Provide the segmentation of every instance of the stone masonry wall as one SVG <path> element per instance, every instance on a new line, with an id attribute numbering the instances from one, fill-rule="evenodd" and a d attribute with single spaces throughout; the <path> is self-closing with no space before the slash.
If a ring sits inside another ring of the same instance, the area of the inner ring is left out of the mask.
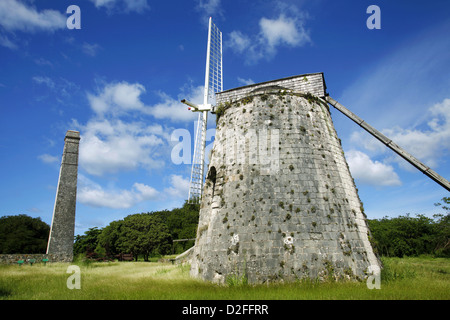
<path id="1" fill-rule="evenodd" d="M 48 259 L 48 262 L 72 262 L 72 255 L 43 254 L 0 254 L 0 264 L 17 264 L 18 260 L 23 260 L 25 264 L 29 264 L 29 259 L 35 259 L 35 263 L 42 263 L 42 259 Z"/>
<path id="2" fill-rule="evenodd" d="M 364 279 L 370 265 L 379 266 L 379 262 L 372 249 L 364 213 L 339 140 L 335 131 L 327 105 L 317 98 L 312 98 L 297 92 L 280 93 L 278 89 L 259 90 L 251 93 L 244 87 L 244 92 L 234 91 L 233 102 L 223 100 L 224 93 L 217 96 L 227 106 L 217 114 L 219 118 L 202 200 L 196 242 L 192 253 L 191 276 L 220 283 L 233 275 L 247 278 L 250 283 L 261 283 L 277 280 L 287 281 L 302 278 L 341 278 Z M 270 87 L 274 83 L 264 83 Z"/>
<path id="3" fill-rule="evenodd" d="M 307 74 L 289 77 L 272 81 L 260 83 L 232 89 L 225 91 L 216 94 L 216 106 L 227 101 L 236 101 L 248 95 L 252 91 L 269 86 L 280 86 L 297 92 L 310 93 L 318 97 L 324 97 L 326 93 L 326 88 L 323 73 L 314 73 L 310 74 Z"/>

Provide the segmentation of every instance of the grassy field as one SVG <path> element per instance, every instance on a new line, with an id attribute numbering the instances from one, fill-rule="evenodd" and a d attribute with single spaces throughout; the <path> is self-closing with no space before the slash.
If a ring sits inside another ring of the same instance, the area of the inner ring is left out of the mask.
<path id="1" fill-rule="evenodd" d="M 44 265 L 40 264 L 31 265 L 0 265 L 0 300 L 69 300 L 73 299 L 86 300 L 139 300 L 143 299 L 148 300 L 156 299 L 161 300 L 212 300 L 216 299 L 225 300 L 264 300 L 343 299 L 388 299 L 392 300 L 415 299 L 450 300 L 450 259 L 421 257 L 419 258 L 383 258 L 384 267 L 382 272 L 380 289 L 369 290 L 365 282 L 358 283 L 350 282 L 326 282 L 318 283 L 307 281 L 287 284 L 253 285 L 240 284 L 230 285 L 216 285 L 198 280 L 189 277 L 189 266 L 175 265 L 157 262 L 111 262 L 79 263 L 81 280 L 81 289 L 67 289 L 67 280 L 72 274 L 67 273 L 68 264 L 58 263 Z"/>

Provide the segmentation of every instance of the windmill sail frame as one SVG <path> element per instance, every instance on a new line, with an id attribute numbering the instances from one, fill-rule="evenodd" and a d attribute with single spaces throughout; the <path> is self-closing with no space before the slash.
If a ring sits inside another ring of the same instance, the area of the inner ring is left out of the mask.
<path id="1" fill-rule="evenodd" d="M 185 100 L 181 101 L 192 107 L 192 111 L 199 113 L 196 130 L 194 149 L 194 153 L 192 165 L 188 199 L 188 203 L 199 203 L 201 199 L 203 189 L 206 140 L 207 122 L 208 114 L 215 102 L 215 93 L 223 91 L 223 70 L 222 47 L 222 33 L 212 21 L 210 16 L 209 22 L 207 50 L 204 92 L 203 101 L 203 105 L 197 106 Z"/>

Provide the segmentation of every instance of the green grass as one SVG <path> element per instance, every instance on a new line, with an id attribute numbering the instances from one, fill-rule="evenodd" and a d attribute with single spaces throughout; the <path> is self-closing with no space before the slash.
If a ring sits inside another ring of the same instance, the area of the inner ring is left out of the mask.
<path id="1" fill-rule="evenodd" d="M 81 272 L 81 289 L 68 289 L 66 283 L 70 274 L 66 273 L 68 265 L 62 263 L 26 265 L 0 265 L 0 299 L 7 300 L 87 299 L 91 300 L 106 299 L 124 300 L 129 299 L 163 300 L 188 299 L 254 300 L 277 299 L 287 300 L 316 299 L 440 299 L 450 300 L 450 259 L 440 258 L 418 257 L 420 258 L 383 258 L 384 267 L 381 277 L 381 289 L 368 290 L 365 282 L 331 282 L 300 281 L 288 284 L 250 285 L 243 281 L 232 281 L 225 285 L 217 285 L 190 278 L 188 265 L 174 265 L 170 263 L 150 262 L 109 262 L 77 263 Z"/>

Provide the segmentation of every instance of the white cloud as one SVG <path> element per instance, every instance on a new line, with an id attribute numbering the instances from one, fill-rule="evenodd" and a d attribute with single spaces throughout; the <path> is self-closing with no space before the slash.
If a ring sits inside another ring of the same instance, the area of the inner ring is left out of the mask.
<path id="1" fill-rule="evenodd" d="M 39 159 L 45 163 L 53 163 L 58 162 L 61 160 L 58 157 L 47 154 L 41 154 L 43 155 L 39 155 L 38 158 Z"/>
<path id="2" fill-rule="evenodd" d="M 12 50 L 14 50 L 18 48 L 18 45 L 9 39 L 7 36 L 0 34 L 0 45 L 4 47 L 8 48 Z"/>
<path id="3" fill-rule="evenodd" d="M 126 8 L 126 11 L 142 13 L 143 12 L 146 10 L 150 9 L 149 4 L 148 6 L 147 0 L 124 0 Z"/>
<path id="4" fill-rule="evenodd" d="M 48 66 L 52 67 L 54 65 L 51 62 L 41 57 L 41 58 L 34 59 L 34 61 L 37 65 L 44 66 Z"/>
<path id="5" fill-rule="evenodd" d="M 79 185 L 77 195 L 77 199 L 79 202 L 89 206 L 98 207 L 104 207 L 118 209 L 127 209 L 141 202 L 151 200 L 155 200 L 160 197 L 160 193 L 155 189 L 147 185 L 140 183 L 134 183 L 130 190 L 117 189 L 105 190 L 98 184 L 83 175 L 78 176 Z"/>
<path id="6" fill-rule="evenodd" d="M 237 79 L 239 83 L 243 84 L 244 85 L 251 85 L 256 83 L 251 79 L 249 78 L 250 79 L 245 79 L 238 77 Z"/>
<path id="7" fill-rule="evenodd" d="M 145 88 L 140 84 L 130 84 L 126 82 L 107 84 L 99 94 L 95 95 L 88 93 L 87 97 L 90 103 L 91 107 L 98 115 L 102 116 L 106 114 L 110 114 L 117 116 L 124 114 L 130 111 L 144 111 L 145 107 L 144 103 L 140 99 L 140 95 L 145 92 Z"/>
<path id="8" fill-rule="evenodd" d="M 155 117 L 157 119 L 169 119 L 174 122 L 182 122 L 193 121 L 197 119 L 198 114 L 187 110 L 187 107 L 180 102 L 181 99 L 175 99 L 160 91 L 158 94 L 162 101 L 154 105 L 149 108 L 148 113 Z M 197 87 L 190 87 L 186 93 L 181 97 L 195 104 L 203 104 L 203 94 L 204 86 L 199 86 Z"/>
<path id="9" fill-rule="evenodd" d="M 32 207 L 28 209 L 25 210 L 32 213 L 39 213 L 43 212 L 42 210 L 36 207 Z"/>
<path id="10" fill-rule="evenodd" d="M 123 12 L 127 13 L 132 12 L 142 13 L 150 8 L 146 0 L 89 0 L 98 8 L 103 8 L 107 9 L 109 13 L 114 12 Z"/>
<path id="11" fill-rule="evenodd" d="M 79 92 L 79 86 L 72 82 L 64 78 L 59 77 L 53 79 L 47 76 L 33 76 L 32 78 L 33 82 L 39 85 L 44 85 L 49 88 L 52 93 L 52 97 L 56 99 L 61 104 L 67 106 L 67 97 L 71 97 Z"/>
<path id="12" fill-rule="evenodd" d="M 221 0 L 198 0 L 197 9 L 198 10 L 202 13 L 204 17 L 208 17 L 222 15 Z"/>
<path id="13" fill-rule="evenodd" d="M 164 189 L 164 192 L 174 198 L 180 198 L 184 199 L 186 198 L 188 194 L 190 181 L 186 179 L 179 175 L 174 175 L 173 173 L 170 177 L 171 184 L 172 186 L 168 188 Z"/>
<path id="14" fill-rule="evenodd" d="M 170 187 L 166 188 L 161 192 L 152 187 L 142 183 L 135 182 L 130 189 L 122 189 L 110 188 L 106 189 L 82 174 L 79 174 L 78 179 L 79 188 L 78 186 L 77 200 L 81 203 L 89 206 L 98 207 L 104 207 L 118 209 L 127 209 L 139 203 L 146 201 L 156 201 L 166 199 L 170 197 L 172 201 L 175 198 L 182 199 L 186 199 L 189 186 L 189 181 L 178 175 L 170 175 Z"/>
<path id="15" fill-rule="evenodd" d="M 229 35 L 229 41 L 227 45 L 232 48 L 235 52 L 240 53 L 244 52 L 244 50 L 245 50 L 251 46 L 251 38 L 246 35 L 245 35 L 240 31 L 232 31 Z"/>
<path id="16" fill-rule="evenodd" d="M 50 89 L 54 89 L 55 88 L 55 84 L 53 80 L 48 77 L 39 76 L 35 76 L 31 79 L 38 84 L 43 84 L 50 88 Z"/>
<path id="17" fill-rule="evenodd" d="M 393 167 L 382 163 L 378 161 L 372 161 L 368 155 L 360 151 L 352 150 L 346 152 L 346 156 L 347 160 L 352 176 L 360 182 L 365 184 L 379 186 L 390 186 L 401 185 L 401 182 L 398 176 L 394 171 Z"/>
<path id="18" fill-rule="evenodd" d="M 160 169 L 164 166 L 166 161 L 170 161 L 171 147 L 170 137 L 173 130 L 156 123 L 142 120 L 149 116 L 178 120 L 187 118 L 178 114 L 187 114 L 192 116 L 192 112 L 185 110 L 180 102 L 163 93 L 158 94 L 163 101 L 153 106 L 148 106 L 141 100 L 141 96 L 146 92 L 145 87 L 138 83 L 117 82 L 106 84 L 95 94 L 88 93 L 87 98 L 95 114 L 84 126 L 73 119 L 72 126 L 81 132 L 79 159 L 80 168 L 90 175 L 98 177 L 121 172 L 142 169 L 147 170 Z M 185 199 L 189 183 L 180 176 L 174 175 L 170 176 L 170 186 L 159 191 L 148 185 L 138 182 L 134 183 L 131 188 L 104 188 L 82 174 L 79 180 L 80 184 L 78 195 L 78 199 L 81 203 L 92 206 L 114 208 L 129 208 L 141 202 L 149 200 L 160 200 L 168 197 Z M 193 91 L 185 96 L 195 102 L 202 97 L 198 88 L 186 87 L 180 91 Z M 129 121 L 131 115 L 135 117 L 136 121 Z"/>
<path id="19" fill-rule="evenodd" d="M 187 110 L 180 101 L 172 98 L 164 93 L 157 93 L 163 102 L 150 106 L 145 104 L 141 99 L 141 95 L 146 92 L 145 87 L 138 83 L 119 82 L 106 84 L 95 94 L 89 93 L 87 95 L 90 105 L 95 114 L 86 124 L 81 124 L 77 121 L 73 120 L 71 127 L 80 131 L 81 137 L 79 156 L 80 168 L 90 175 L 100 177 L 110 174 L 143 169 L 149 171 L 163 168 L 170 160 L 173 144 L 171 140 L 172 127 L 168 127 L 148 120 L 152 116 L 157 119 L 169 119 L 173 121 L 180 121 L 193 120 L 198 115 Z M 186 86 L 180 90 L 187 93 L 183 96 L 194 103 L 199 103 L 203 97 L 202 87 Z M 186 183 L 177 176 L 170 177 L 174 182 L 173 187 L 166 189 L 167 193 L 178 197 L 186 187 Z M 128 192 L 120 192 L 118 196 L 129 199 L 128 203 L 134 199 Z M 94 194 L 102 198 L 106 198 L 98 188 L 94 188 Z M 135 189 L 144 193 L 140 185 L 136 185 Z"/>
<path id="20" fill-rule="evenodd" d="M 276 54 L 279 46 L 300 47 L 311 41 L 308 31 L 304 27 L 304 20 L 306 15 L 300 14 L 294 17 L 288 17 L 283 13 L 276 19 L 269 19 L 263 16 L 259 22 L 260 33 L 251 37 L 237 30 L 233 31 L 229 34 L 228 40 L 224 46 L 230 48 L 236 53 L 245 55 L 245 59 L 248 64 L 254 64 L 263 58 L 270 61 Z"/>
<path id="21" fill-rule="evenodd" d="M 77 125 L 81 133 L 81 139 L 79 155 L 80 166 L 90 174 L 100 176 L 110 173 L 114 173 L 142 168 L 149 170 L 163 167 L 164 148 L 168 148 L 168 143 L 166 140 L 168 136 L 160 125 L 151 125 L 141 122 L 135 122 L 127 123 L 117 119 L 106 120 L 92 119 L 85 126 Z M 165 152 L 170 155 L 169 151 Z"/>
<path id="22" fill-rule="evenodd" d="M 66 22 L 67 18 L 66 15 L 55 10 L 43 10 L 39 13 L 36 8 L 16 0 L 2 0 L 0 3 L 0 24 L 5 30 L 13 32 L 14 31 L 32 32 L 41 31 L 53 31 L 66 28 Z"/>
<path id="23" fill-rule="evenodd" d="M 100 45 L 96 44 L 97 43 L 91 44 L 84 42 L 82 46 L 82 50 L 85 54 L 93 57 L 97 55 L 97 52 L 101 49 Z"/>
<path id="24" fill-rule="evenodd" d="M 383 134 L 415 157 L 429 166 L 435 169 L 450 151 L 450 99 L 447 98 L 428 109 L 427 116 L 424 120 L 427 124 L 420 124 L 416 129 L 405 129 L 398 126 L 391 128 L 381 130 Z M 375 155 L 379 155 L 386 154 L 388 150 L 382 143 L 367 134 L 360 132 L 353 132 L 351 136 L 351 140 L 354 144 L 364 148 Z M 397 161 L 402 168 L 415 171 L 416 169 L 411 166 L 403 159 L 399 157 L 391 157 L 389 161 Z"/>
<path id="25" fill-rule="evenodd" d="M 93 2 L 96 7 L 109 6 L 113 5 L 116 1 L 117 0 L 91 0 L 89 1 Z"/>
<path id="26" fill-rule="evenodd" d="M 273 19 L 261 18 L 259 23 L 262 35 L 267 43 L 270 47 L 274 47 L 282 44 L 286 44 L 292 46 L 298 46 L 310 41 L 309 35 L 308 35 L 303 27 L 303 21 L 292 18 L 285 17 L 284 15 L 280 15 L 279 19 Z"/>
<path id="27" fill-rule="evenodd" d="M 197 114 L 187 110 L 179 99 L 175 99 L 162 92 L 156 94 L 162 101 L 152 106 L 146 105 L 140 98 L 146 91 L 144 86 L 138 83 L 119 82 L 106 84 L 96 94 L 88 93 L 87 97 L 91 107 L 96 115 L 85 124 L 80 124 L 75 119 L 71 125 L 81 132 L 81 138 L 79 158 L 81 167 L 89 174 L 99 176 L 140 169 L 152 170 L 162 168 L 166 161 L 170 161 L 172 143 L 170 139 L 173 128 L 142 120 L 151 116 L 157 119 L 168 119 L 175 122 L 196 120 Z M 201 103 L 203 96 L 203 87 L 186 86 L 180 90 L 186 93 L 183 97 L 195 103 Z M 129 120 L 131 115 L 137 121 Z"/>
<path id="28" fill-rule="evenodd" d="M 131 84 L 127 82 L 106 84 L 102 90 L 96 94 L 88 93 L 87 97 L 94 112 L 101 117 L 106 115 L 119 116 L 133 112 L 140 113 L 146 115 L 150 115 L 158 119 L 169 119 L 174 122 L 180 122 L 193 121 L 196 117 L 195 113 L 187 111 L 183 104 L 181 104 L 180 99 L 175 99 L 163 92 L 158 92 L 157 94 L 161 101 L 151 106 L 144 103 L 141 99 L 141 95 L 146 92 L 145 87 L 138 83 Z M 187 90 L 183 89 L 184 94 L 183 97 L 194 103 L 199 104 L 203 103 L 203 86 L 189 87 Z"/>

